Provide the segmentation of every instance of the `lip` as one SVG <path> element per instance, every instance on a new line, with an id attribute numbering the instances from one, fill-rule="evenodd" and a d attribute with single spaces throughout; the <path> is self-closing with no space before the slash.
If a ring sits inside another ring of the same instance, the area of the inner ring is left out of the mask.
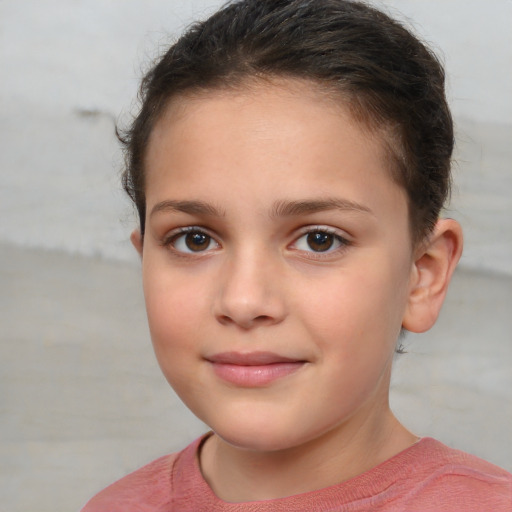
<path id="1" fill-rule="evenodd" d="M 305 365 L 307 361 L 290 358 L 270 352 L 254 352 L 250 353 L 224 352 L 205 358 L 210 363 L 215 374 L 223 380 L 240 387 L 262 387 L 294 373 Z"/>

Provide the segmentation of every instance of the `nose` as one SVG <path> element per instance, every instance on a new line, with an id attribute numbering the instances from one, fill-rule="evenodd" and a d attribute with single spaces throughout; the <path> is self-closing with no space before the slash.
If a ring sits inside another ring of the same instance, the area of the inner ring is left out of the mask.
<path id="1" fill-rule="evenodd" d="M 263 254 L 257 254 L 255 250 L 236 255 L 226 261 L 222 269 L 215 300 L 213 305 L 215 318 L 223 325 L 235 325 L 243 329 L 251 329 L 259 326 L 279 324 L 286 316 L 285 292 L 282 286 L 282 273 L 278 265 Z"/>

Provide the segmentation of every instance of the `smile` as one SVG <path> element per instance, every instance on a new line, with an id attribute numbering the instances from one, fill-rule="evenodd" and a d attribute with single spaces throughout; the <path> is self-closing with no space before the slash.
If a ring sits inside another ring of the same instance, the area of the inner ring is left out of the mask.
<path id="1" fill-rule="evenodd" d="M 219 353 L 207 359 L 217 377 L 234 385 L 244 387 L 261 387 L 294 373 L 305 365 L 306 361 L 292 359 L 268 352 L 256 352 L 247 354 L 243 354 L 234 352 Z"/>

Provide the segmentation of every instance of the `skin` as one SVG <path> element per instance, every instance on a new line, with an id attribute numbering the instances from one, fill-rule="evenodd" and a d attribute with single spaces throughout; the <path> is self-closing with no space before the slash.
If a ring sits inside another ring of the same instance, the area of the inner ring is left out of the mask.
<path id="1" fill-rule="evenodd" d="M 335 105 L 310 84 L 295 80 L 283 80 L 174 99 L 152 132 L 146 158 L 147 233 L 133 232 L 132 241 L 142 257 L 144 290 L 150 329 L 156 356 L 168 381 L 188 407 L 214 431 L 200 453 L 202 473 L 219 498 L 235 502 L 279 498 L 336 484 L 370 469 L 414 443 L 418 439 L 399 424 L 388 407 L 390 373 L 396 341 L 402 327 L 417 332 L 429 329 L 436 319 L 462 247 L 460 227 L 452 220 L 440 220 L 430 239 L 419 247 L 411 246 L 406 193 L 389 176 L 382 141 L 354 122 L 343 106 Z M 248 386 L 230 383 L 216 375 L 210 358 L 225 352 L 240 354 L 271 352 L 298 362 L 297 369 L 264 385 Z M 316 232 L 323 244 L 312 245 L 308 232 Z M 195 235 L 180 232 L 184 228 L 195 230 Z"/>

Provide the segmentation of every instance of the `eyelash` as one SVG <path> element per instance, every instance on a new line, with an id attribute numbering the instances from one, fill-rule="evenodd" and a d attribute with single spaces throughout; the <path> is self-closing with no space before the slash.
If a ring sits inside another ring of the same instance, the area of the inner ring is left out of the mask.
<path id="1" fill-rule="evenodd" d="M 316 225 L 318 226 L 309 226 L 303 230 L 300 236 L 296 238 L 291 245 L 296 245 L 303 238 L 315 233 L 319 233 L 331 236 L 338 244 L 338 246 L 331 250 L 331 246 L 324 251 L 304 250 L 298 249 L 302 254 L 306 253 L 308 258 L 319 260 L 329 258 L 335 255 L 339 254 L 345 250 L 351 245 L 351 241 L 334 229 L 326 226 Z"/>
<path id="2" fill-rule="evenodd" d="M 219 249 L 220 245 L 213 235 L 209 234 L 208 230 L 199 226 L 189 226 L 176 229 L 163 239 L 161 243 L 162 246 L 171 250 L 177 255 L 181 257 L 200 257 L 210 253 L 212 250 L 210 247 L 212 241 Z M 309 226 L 303 229 L 301 233 L 288 247 L 296 246 L 301 239 L 315 233 L 325 234 L 333 238 L 339 245 L 333 249 L 330 247 L 323 251 L 306 250 L 297 248 L 296 250 L 310 258 L 319 260 L 331 257 L 333 253 L 337 254 L 348 248 L 351 244 L 350 240 L 341 235 L 337 230 L 324 226 Z M 175 245 L 179 240 L 190 234 L 194 234 L 203 235 L 208 238 L 208 246 L 205 250 L 193 251 L 178 250 Z"/>
<path id="3" fill-rule="evenodd" d="M 163 239 L 161 243 L 162 246 L 171 250 L 177 255 L 183 257 L 190 257 L 190 255 L 194 255 L 196 257 L 200 257 L 212 250 L 198 251 L 183 251 L 176 248 L 175 245 L 178 240 L 189 234 L 196 234 L 203 235 L 209 238 L 209 246 L 212 241 L 219 246 L 221 245 L 216 241 L 214 236 L 210 235 L 206 229 L 199 226 L 189 226 L 176 229 Z"/>

